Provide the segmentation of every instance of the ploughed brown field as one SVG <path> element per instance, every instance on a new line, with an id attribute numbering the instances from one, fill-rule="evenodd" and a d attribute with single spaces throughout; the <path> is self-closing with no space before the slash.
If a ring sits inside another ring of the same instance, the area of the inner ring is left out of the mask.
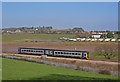
<path id="1" fill-rule="evenodd" d="M 34 48 L 40 48 L 51 49 L 55 49 L 70 50 L 74 50 L 76 47 L 76 50 L 84 51 L 95 52 L 95 48 L 98 46 L 103 45 L 109 45 L 114 44 L 113 48 L 114 46 L 118 46 L 118 43 L 113 43 L 107 42 L 109 43 L 103 43 L 89 42 L 84 42 L 82 43 L 78 42 L 80 43 L 76 42 L 3 42 L 2 45 L 2 52 L 5 53 L 18 53 L 17 50 L 19 47 L 23 47 Z M 95 58 L 90 58 L 88 59 L 95 60 L 101 60 L 105 61 L 103 60 L 108 61 L 119 61 L 116 59 L 109 60 L 105 59 Z"/>

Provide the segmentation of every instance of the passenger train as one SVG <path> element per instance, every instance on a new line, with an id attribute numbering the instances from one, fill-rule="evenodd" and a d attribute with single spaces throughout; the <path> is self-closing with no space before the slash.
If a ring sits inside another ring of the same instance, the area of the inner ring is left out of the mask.
<path id="1" fill-rule="evenodd" d="M 46 49 L 32 48 L 18 48 L 18 50 L 19 54 L 23 54 L 21 53 L 28 54 L 32 54 L 43 55 L 56 56 L 63 56 L 76 57 L 86 59 L 90 58 L 89 57 L 89 52 L 88 51 L 84 51 L 70 50 L 64 50 L 50 49 Z"/>

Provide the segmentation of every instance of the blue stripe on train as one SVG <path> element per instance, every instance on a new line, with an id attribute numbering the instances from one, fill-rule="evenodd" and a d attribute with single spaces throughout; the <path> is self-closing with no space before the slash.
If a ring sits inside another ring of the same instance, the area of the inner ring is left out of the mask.
<path id="1" fill-rule="evenodd" d="M 52 52 L 54 56 L 54 49 Z"/>
<path id="2" fill-rule="evenodd" d="M 21 48 L 17 49 L 19 50 L 19 53 L 21 53 Z"/>
<path id="3" fill-rule="evenodd" d="M 46 53 L 44 49 L 44 51 L 44 56 Z"/>
<path id="4" fill-rule="evenodd" d="M 84 53 L 82 53 L 82 57 L 84 57 Z"/>

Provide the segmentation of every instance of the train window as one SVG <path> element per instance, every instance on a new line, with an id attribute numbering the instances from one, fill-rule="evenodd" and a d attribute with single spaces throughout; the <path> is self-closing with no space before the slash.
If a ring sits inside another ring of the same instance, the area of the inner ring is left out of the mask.
<path id="1" fill-rule="evenodd" d="M 57 53 L 60 54 L 60 52 Z"/>
<path id="2" fill-rule="evenodd" d="M 83 54 L 86 56 L 86 53 Z"/>
<path id="3" fill-rule="evenodd" d="M 77 55 L 77 53 L 74 54 Z"/>
<path id="4" fill-rule="evenodd" d="M 66 54 L 66 52 L 62 53 L 65 54 Z"/>
<path id="5" fill-rule="evenodd" d="M 62 51 L 61 54 L 64 54 Z"/>
<path id="6" fill-rule="evenodd" d="M 57 54 L 57 52 L 54 53 Z"/>
<path id="7" fill-rule="evenodd" d="M 74 55 L 74 53 L 71 54 Z"/>

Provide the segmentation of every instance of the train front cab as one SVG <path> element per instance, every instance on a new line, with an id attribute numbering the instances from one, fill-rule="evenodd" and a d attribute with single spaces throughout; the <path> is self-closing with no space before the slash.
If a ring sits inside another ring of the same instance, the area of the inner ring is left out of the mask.
<path id="1" fill-rule="evenodd" d="M 89 57 L 89 52 L 86 52 L 86 59 L 90 58 Z"/>
<path id="2" fill-rule="evenodd" d="M 18 48 L 18 54 L 21 54 L 21 48 Z"/>
<path id="3" fill-rule="evenodd" d="M 82 59 L 88 59 L 89 57 L 89 53 L 87 52 L 83 53 L 82 54 Z"/>

